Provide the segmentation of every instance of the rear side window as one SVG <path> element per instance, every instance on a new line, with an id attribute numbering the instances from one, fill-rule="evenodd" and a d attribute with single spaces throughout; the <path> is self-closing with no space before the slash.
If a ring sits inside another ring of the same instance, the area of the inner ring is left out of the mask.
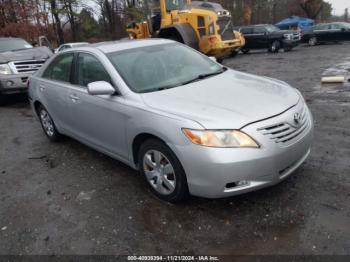
<path id="1" fill-rule="evenodd" d="M 47 68 L 43 74 L 43 77 L 48 79 L 60 81 L 65 82 L 70 82 L 70 77 L 73 59 L 74 55 L 73 53 L 68 53 L 70 54 L 62 54 L 55 58 Z"/>
<path id="2" fill-rule="evenodd" d="M 78 85 L 87 87 L 86 86 L 90 83 L 98 81 L 105 81 L 111 83 L 111 79 L 104 67 L 98 59 L 92 55 L 84 53 L 80 53 L 77 60 L 77 73 L 76 77 L 77 77 L 76 81 Z"/>
<path id="3" fill-rule="evenodd" d="M 251 28 L 242 28 L 241 31 L 241 33 L 246 34 L 252 34 L 253 33 L 253 29 Z"/>

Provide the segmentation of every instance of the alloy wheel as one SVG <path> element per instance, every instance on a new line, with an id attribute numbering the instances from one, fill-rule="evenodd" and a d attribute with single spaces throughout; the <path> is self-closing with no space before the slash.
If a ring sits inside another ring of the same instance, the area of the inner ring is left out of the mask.
<path id="1" fill-rule="evenodd" d="M 42 123 L 45 133 L 50 137 L 52 137 L 54 134 L 54 126 L 53 122 L 51 118 L 46 110 L 42 109 L 40 112 L 40 119 Z"/>

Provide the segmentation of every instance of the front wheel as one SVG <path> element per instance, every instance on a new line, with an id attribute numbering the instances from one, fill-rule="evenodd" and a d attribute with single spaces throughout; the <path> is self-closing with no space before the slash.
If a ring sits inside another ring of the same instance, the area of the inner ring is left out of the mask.
<path id="1" fill-rule="evenodd" d="M 167 145 L 160 141 L 155 139 L 150 139 L 143 143 L 139 151 L 138 160 L 140 172 L 144 177 L 151 190 L 156 196 L 162 200 L 173 203 L 180 202 L 186 199 L 189 195 L 187 181 L 185 173 L 180 162 L 172 151 Z"/>
<path id="2" fill-rule="evenodd" d="M 49 139 L 50 141 L 55 142 L 60 141 L 58 140 L 62 137 L 61 136 L 57 130 L 53 120 L 52 119 L 46 108 L 41 105 L 40 105 L 38 109 L 38 113 L 41 125 L 43 130 L 45 134 Z"/>
<path id="3" fill-rule="evenodd" d="M 278 41 L 273 41 L 270 45 L 269 50 L 267 51 L 274 53 L 278 53 L 278 52 L 280 48 L 280 42 Z"/>
<path id="4" fill-rule="evenodd" d="M 317 37 L 310 37 L 309 41 L 308 42 L 309 46 L 316 46 L 318 42 L 318 41 Z"/>

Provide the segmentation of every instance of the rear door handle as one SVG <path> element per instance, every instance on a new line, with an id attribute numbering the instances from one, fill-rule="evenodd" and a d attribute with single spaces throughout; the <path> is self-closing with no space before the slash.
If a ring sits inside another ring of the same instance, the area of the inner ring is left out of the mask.
<path id="1" fill-rule="evenodd" d="M 39 85 L 39 88 L 42 93 L 46 88 L 44 85 Z"/>
<path id="2" fill-rule="evenodd" d="M 73 94 L 71 95 L 70 96 L 71 100 L 74 102 L 75 102 L 79 100 L 79 97 L 77 95 Z"/>

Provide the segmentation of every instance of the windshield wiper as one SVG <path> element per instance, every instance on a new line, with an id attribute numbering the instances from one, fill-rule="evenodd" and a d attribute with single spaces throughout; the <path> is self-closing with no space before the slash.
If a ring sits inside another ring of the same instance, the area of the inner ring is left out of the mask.
<path id="1" fill-rule="evenodd" d="M 178 84 L 176 85 L 168 85 L 155 88 L 149 89 L 150 90 L 146 90 L 142 93 L 156 92 L 154 91 L 161 91 L 174 88 L 179 86 L 183 84 Z"/>
<path id="2" fill-rule="evenodd" d="M 222 67 L 222 69 L 216 72 L 204 74 L 201 74 L 194 78 L 188 81 L 182 83 L 182 85 L 186 85 L 197 81 L 202 80 L 209 77 L 213 76 L 218 75 L 228 70 L 227 69 L 226 67 Z"/>

